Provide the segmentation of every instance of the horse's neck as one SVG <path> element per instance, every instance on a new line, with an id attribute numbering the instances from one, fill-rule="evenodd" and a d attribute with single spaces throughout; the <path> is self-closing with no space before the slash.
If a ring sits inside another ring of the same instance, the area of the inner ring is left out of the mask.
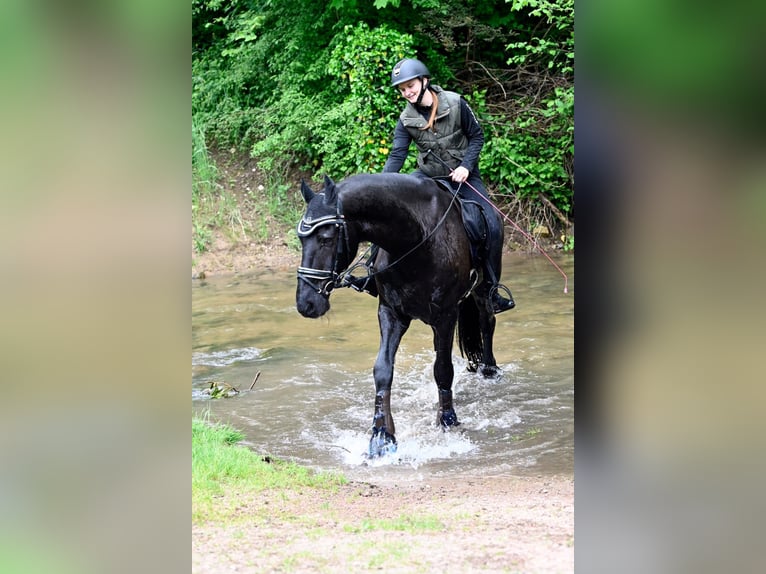
<path id="1" fill-rule="evenodd" d="M 356 228 L 360 240 L 369 241 L 391 252 L 407 249 L 411 247 L 423 238 L 423 228 L 416 214 L 417 201 L 415 197 L 410 201 L 403 201 L 402 196 L 383 192 L 377 195 L 357 193 L 348 194 L 343 201 L 343 209 L 346 220 Z"/>

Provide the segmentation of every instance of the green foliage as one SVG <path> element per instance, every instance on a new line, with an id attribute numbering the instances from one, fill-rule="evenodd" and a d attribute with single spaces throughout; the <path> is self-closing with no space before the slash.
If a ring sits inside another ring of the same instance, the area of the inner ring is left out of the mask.
<path id="1" fill-rule="evenodd" d="M 390 63 L 411 53 L 411 36 L 393 31 L 385 27 L 370 29 L 364 22 L 354 26 L 348 25 L 331 42 L 326 75 L 335 79 L 328 84 L 324 92 L 313 96 L 305 93 L 299 83 L 285 91 L 263 117 L 264 137 L 253 145 L 252 153 L 265 169 L 283 169 L 292 165 L 302 169 L 323 170 L 338 178 L 354 173 L 380 171 L 389 153 L 394 118 L 398 115 L 401 105 L 394 90 L 390 88 Z M 285 157 L 286 149 L 291 153 Z"/>
<path id="2" fill-rule="evenodd" d="M 224 227 L 241 231 L 244 238 L 246 235 L 246 229 L 238 203 L 232 194 L 224 191 L 217 182 L 219 176 L 218 171 L 209 154 L 204 132 L 199 122 L 193 117 L 192 124 L 192 233 L 193 244 L 196 252 L 201 253 L 207 249 L 212 238 L 212 229 L 218 227 Z"/>
<path id="3" fill-rule="evenodd" d="M 325 154 L 326 168 L 331 171 L 346 174 L 357 172 L 375 172 L 381 170 L 390 150 L 393 124 L 392 119 L 397 117 L 401 107 L 396 91 L 390 88 L 390 75 L 391 63 L 412 54 L 412 36 L 391 30 L 387 26 L 371 29 L 366 23 L 360 23 L 355 26 L 347 25 L 336 38 L 328 66 L 329 74 L 339 79 L 345 98 L 344 104 L 353 115 L 340 118 L 345 141 L 340 145 L 352 152 L 345 157 Z"/>
<path id="4" fill-rule="evenodd" d="M 388 156 L 395 123 L 404 103 L 390 84 L 390 69 L 401 57 L 418 57 L 427 63 L 437 84 L 466 95 L 485 129 L 485 143 L 480 166 L 487 184 L 510 197 L 536 203 L 541 192 L 570 217 L 572 213 L 574 0 L 493 0 L 478 3 L 472 0 L 378 0 L 369 3 L 356 0 L 272 0 L 264 4 L 245 0 L 193 0 L 192 113 L 204 137 L 218 145 L 250 151 L 269 178 L 269 210 L 284 221 L 296 214 L 295 170 L 329 174 L 336 179 L 355 173 L 380 171 Z M 196 232 L 201 246 L 206 242 L 204 225 Z M 413 153 L 402 170 L 414 169 Z"/>
<path id="5" fill-rule="evenodd" d="M 542 192 L 565 213 L 570 212 L 572 193 L 574 142 L 573 109 L 574 104 L 573 87 L 557 88 L 536 106 L 529 103 L 510 118 L 488 115 L 485 122 L 485 135 L 487 140 L 480 161 L 480 168 L 487 179 L 498 183 L 505 193 L 512 193 L 520 198 L 534 199 Z"/>
<path id="6" fill-rule="evenodd" d="M 521 35 L 521 40 L 508 44 L 507 49 L 512 53 L 507 63 L 521 66 L 532 65 L 539 65 L 552 72 L 563 74 L 572 74 L 574 58 L 574 0 L 563 0 L 556 2 L 550 2 L 546 0 L 512 0 L 512 10 L 522 13 L 529 17 L 543 19 L 547 27 L 542 34 Z"/>
<path id="7" fill-rule="evenodd" d="M 217 171 L 215 165 L 210 161 L 203 131 L 193 120 L 192 125 L 192 219 L 194 248 L 198 253 L 206 250 L 211 238 L 211 232 L 208 226 L 209 221 L 208 216 L 213 198 L 213 194 L 217 177 Z"/>
<path id="8" fill-rule="evenodd" d="M 510 56 L 506 62 L 515 66 L 530 78 L 526 95 L 517 99 L 512 108 L 502 108 L 502 115 L 481 109 L 484 122 L 486 143 L 481 157 L 480 166 L 486 178 L 496 183 L 503 193 L 534 201 L 541 192 L 565 213 L 571 213 L 572 206 L 574 139 L 574 92 L 573 71 L 574 49 L 574 0 L 551 2 L 544 0 L 512 0 L 510 9 L 518 14 L 523 25 L 519 29 L 518 40 L 507 45 Z M 541 34 L 536 33 L 538 23 L 546 23 Z"/>

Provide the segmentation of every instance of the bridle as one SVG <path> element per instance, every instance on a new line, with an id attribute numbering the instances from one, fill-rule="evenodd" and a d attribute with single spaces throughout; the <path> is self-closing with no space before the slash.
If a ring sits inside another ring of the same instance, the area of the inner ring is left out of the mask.
<path id="1" fill-rule="evenodd" d="M 315 219 L 309 218 L 304 214 L 297 226 L 297 237 L 307 237 L 311 235 L 320 227 L 327 225 L 335 225 L 338 231 L 337 241 L 331 270 L 325 270 L 299 266 L 297 272 L 298 278 L 304 281 L 319 294 L 327 297 L 334 288 L 341 286 L 343 270 L 338 269 L 339 262 L 343 254 L 349 251 L 347 223 L 341 209 L 340 200 L 336 204 L 336 213 L 320 217 Z"/>

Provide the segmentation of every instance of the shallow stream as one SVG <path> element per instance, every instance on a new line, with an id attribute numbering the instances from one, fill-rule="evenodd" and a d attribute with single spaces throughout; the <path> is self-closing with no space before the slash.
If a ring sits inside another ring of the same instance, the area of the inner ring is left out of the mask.
<path id="1" fill-rule="evenodd" d="M 465 371 L 466 362 L 455 345 L 453 352 L 455 366 L 454 403 L 461 425 L 446 433 L 436 426 L 437 390 L 431 374 L 434 356 L 430 327 L 415 321 L 402 341 L 397 357 L 391 401 L 399 445 L 396 455 L 371 462 L 365 460 L 373 411 L 374 389 L 372 368 L 378 350 L 377 299 L 345 288 L 331 294 L 332 309 L 326 317 L 314 320 L 302 318 L 295 309 L 295 271 L 266 272 L 207 279 L 192 283 L 192 414 L 231 424 L 246 435 L 245 443 L 258 452 L 325 470 L 339 470 L 352 480 L 413 480 L 456 473 L 499 475 L 573 473 L 574 389 L 573 368 L 574 288 L 572 255 L 555 255 L 556 262 L 569 276 L 569 294 L 563 294 L 564 279 L 543 256 L 512 253 L 504 259 L 503 280 L 512 290 L 518 307 L 498 316 L 494 349 L 503 376 L 489 380 Z M 233 386 L 241 392 L 229 398 L 211 399 L 207 391 L 211 381 Z"/>

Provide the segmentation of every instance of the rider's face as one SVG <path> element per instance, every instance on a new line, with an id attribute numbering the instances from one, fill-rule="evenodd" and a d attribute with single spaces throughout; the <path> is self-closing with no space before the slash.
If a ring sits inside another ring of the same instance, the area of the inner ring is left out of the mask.
<path id="1" fill-rule="evenodd" d="M 402 83 L 397 86 L 401 95 L 411 103 L 415 103 L 417 100 L 421 90 L 422 82 L 420 78 L 415 78 Z"/>

